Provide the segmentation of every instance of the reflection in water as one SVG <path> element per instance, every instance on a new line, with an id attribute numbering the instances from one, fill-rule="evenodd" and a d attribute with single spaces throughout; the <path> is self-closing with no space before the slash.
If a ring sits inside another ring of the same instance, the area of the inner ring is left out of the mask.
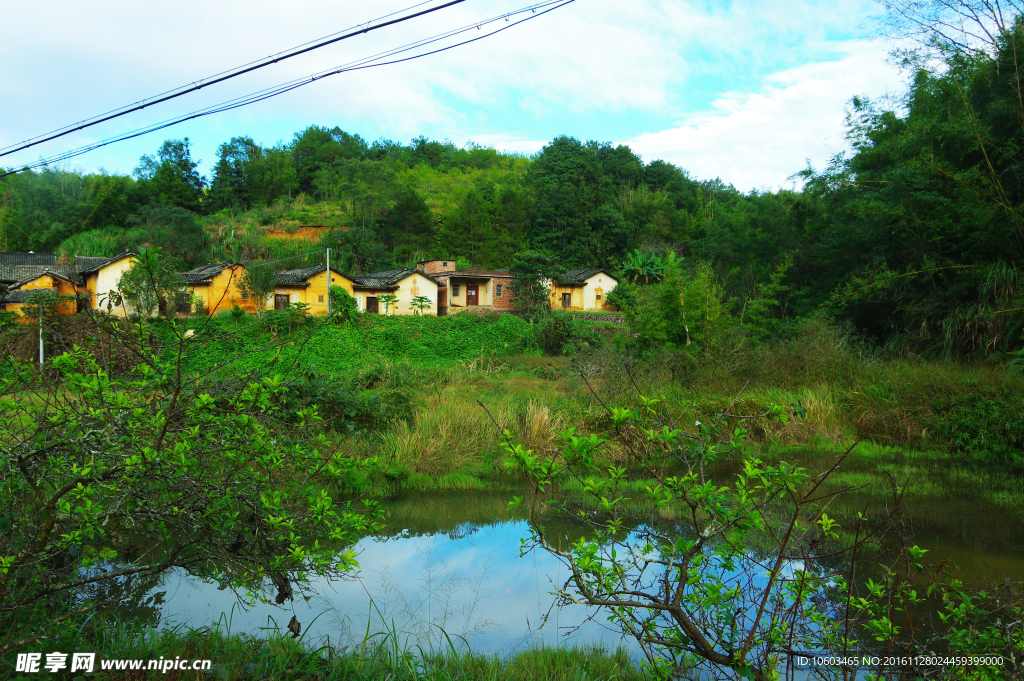
<path id="1" fill-rule="evenodd" d="M 233 594 L 176 572 L 170 576 L 159 591 L 165 591 L 164 624 L 182 623 L 197 628 L 224 618 L 232 631 L 256 632 L 267 629 L 282 632 L 293 612 L 302 624 L 305 637 L 350 646 L 361 641 L 366 632 L 396 631 L 403 643 L 438 650 L 447 648 L 446 633 L 457 646 L 471 645 L 474 652 L 506 654 L 533 645 L 553 646 L 600 642 L 610 649 L 633 646 L 604 625 L 604 617 L 594 609 L 578 605 L 556 608 L 551 592 L 568 578 L 566 568 L 543 551 L 519 557 L 520 540 L 529 536 L 527 524 L 521 520 L 499 520 L 488 525 L 467 525 L 431 534 L 408 532 L 386 538 L 366 538 L 357 545 L 361 568 L 356 579 L 331 582 L 317 579 L 312 586 L 317 595 L 306 601 L 299 597 L 286 608 L 258 604 L 242 610 Z"/>
<path id="2" fill-rule="evenodd" d="M 305 638 L 347 645 L 362 641 L 365 632 L 395 631 L 407 644 L 446 649 L 445 632 L 456 645 L 470 644 L 475 652 L 506 654 L 538 643 L 551 646 L 602 642 L 609 649 L 622 645 L 636 653 L 636 645 L 605 626 L 605 615 L 579 604 L 556 608 L 551 593 L 569 577 L 563 565 L 543 550 L 520 557 L 521 540 L 530 536 L 525 520 L 507 512 L 508 493 L 475 492 L 444 495 L 417 496 L 383 503 L 390 529 L 381 536 L 362 540 L 357 546 L 361 568 L 355 578 L 343 581 L 316 580 L 312 585 L 314 596 L 306 600 L 299 597 L 287 609 L 264 604 L 242 609 L 233 593 L 174 572 L 155 593 L 166 592 L 162 622 L 205 626 L 222 619 L 234 631 L 257 633 L 264 629 L 282 632 L 293 612 L 302 624 Z M 999 528 L 997 522 L 980 522 L 984 513 L 975 506 L 970 531 L 944 524 L 939 513 L 917 510 L 918 543 L 931 550 L 929 557 L 952 560 L 962 566 L 964 582 L 979 585 L 987 580 L 1024 579 L 1024 553 L 1021 528 Z M 558 534 L 577 535 L 581 529 L 565 526 Z"/>

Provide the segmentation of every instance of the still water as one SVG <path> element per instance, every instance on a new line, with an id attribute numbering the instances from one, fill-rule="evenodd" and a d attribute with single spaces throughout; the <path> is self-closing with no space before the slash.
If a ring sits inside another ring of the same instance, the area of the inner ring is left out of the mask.
<path id="1" fill-rule="evenodd" d="M 458 647 L 468 643 L 475 652 L 505 654 L 538 645 L 602 644 L 611 650 L 620 646 L 632 650 L 636 645 L 606 627 L 603 614 L 581 605 L 556 607 L 552 591 L 568 579 L 568 570 L 551 555 L 539 550 L 520 556 L 521 540 L 529 537 L 528 524 L 507 512 L 508 493 L 474 492 L 413 497 L 381 504 L 387 515 L 388 530 L 383 536 L 365 538 L 356 545 L 360 567 L 354 578 L 341 581 L 315 580 L 312 585 L 313 596 L 306 600 L 298 596 L 284 607 L 260 604 L 244 608 L 234 594 L 181 573 L 172 573 L 154 593 L 163 593 L 162 620 L 164 625 L 208 626 L 218 620 L 230 624 L 230 630 L 255 633 L 265 630 L 284 631 L 293 613 L 302 625 L 305 639 L 352 645 L 362 640 L 369 621 L 369 632 L 394 631 L 408 644 L 447 650 L 446 633 Z"/>
<path id="2" fill-rule="evenodd" d="M 279 607 L 268 605 L 242 606 L 234 594 L 180 573 L 170 575 L 155 592 L 163 592 L 162 622 L 166 625 L 208 626 L 219 620 L 229 625 L 231 631 L 283 631 L 293 613 L 302 625 L 306 640 L 327 641 L 337 645 L 353 645 L 369 632 L 394 631 L 407 643 L 437 650 L 447 648 L 442 629 L 458 645 L 469 643 L 475 652 L 505 654 L 536 645 L 602 644 L 607 648 L 624 647 L 637 653 L 635 644 L 606 627 L 604 614 L 582 605 L 556 606 L 552 592 L 569 577 L 565 566 L 548 554 L 539 550 L 520 556 L 521 540 L 530 536 L 526 521 L 507 512 L 508 493 L 468 492 L 455 494 L 413 496 L 383 503 L 389 529 L 380 536 L 363 539 L 357 546 L 360 568 L 354 578 L 342 581 L 317 580 L 312 585 L 313 596 Z M 948 505 L 910 507 L 917 543 L 930 550 L 929 558 L 956 562 L 966 583 L 979 587 L 1009 579 L 1024 580 L 1024 528 L 973 504 L 954 508 Z M 578 533 L 566 526 L 566 535 Z"/>

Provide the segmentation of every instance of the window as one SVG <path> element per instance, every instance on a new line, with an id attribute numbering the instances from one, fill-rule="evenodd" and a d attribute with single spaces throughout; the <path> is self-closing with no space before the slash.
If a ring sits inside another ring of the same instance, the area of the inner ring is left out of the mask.
<path id="1" fill-rule="evenodd" d="M 448 262 L 447 261 L 443 261 L 442 264 L 443 267 L 447 267 L 448 266 Z"/>
<path id="2" fill-rule="evenodd" d="M 323 295 L 319 295 L 318 298 L 318 302 L 322 303 L 323 301 L 324 303 L 324 297 Z"/>
<path id="3" fill-rule="evenodd" d="M 458 284 L 453 284 L 452 291 L 453 297 L 455 296 L 459 296 L 460 294 L 460 285 Z"/>
<path id="4" fill-rule="evenodd" d="M 247 301 L 248 299 L 248 293 L 244 292 L 243 292 L 241 297 L 243 301 Z"/>
<path id="5" fill-rule="evenodd" d="M 600 301 L 602 299 L 602 295 L 601 294 L 597 294 L 596 296 L 596 300 Z"/>
<path id="6" fill-rule="evenodd" d="M 495 291 L 495 296 L 498 297 L 503 297 L 503 286 L 500 284 L 496 284 Z"/>

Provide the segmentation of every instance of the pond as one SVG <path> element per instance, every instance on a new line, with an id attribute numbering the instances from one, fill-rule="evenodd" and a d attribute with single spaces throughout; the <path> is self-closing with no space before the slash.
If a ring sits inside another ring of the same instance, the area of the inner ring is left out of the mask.
<path id="1" fill-rule="evenodd" d="M 312 597 L 277 607 L 268 604 L 242 608 L 234 594 L 178 572 L 168 575 L 156 592 L 163 593 L 162 620 L 164 625 L 208 626 L 219 619 L 234 632 L 284 631 L 293 613 L 302 625 L 305 639 L 352 646 L 368 632 L 395 631 L 404 644 L 437 650 L 446 649 L 445 632 L 458 645 L 467 642 L 475 652 L 505 654 L 536 645 L 600 644 L 610 649 L 621 646 L 636 653 L 636 645 L 606 626 L 604 614 L 582 605 L 556 606 L 552 592 L 568 578 L 566 567 L 542 550 L 520 556 L 521 541 L 530 535 L 526 521 L 507 511 L 510 492 L 462 492 L 455 494 L 412 495 L 382 503 L 389 529 L 380 536 L 365 538 L 357 546 L 360 568 L 354 578 L 342 581 L 315 580 Z M 920 505 L 909 504 L 917 543 L 930 551 L 929 557 L 958 563 L 963 581 L 977 587 L 1007 579 L 1024 580 L 1024 528 L 980 506 L 963 503 Z M 578 534 L 579 528 L 564 527 L 566 534 Z"/>

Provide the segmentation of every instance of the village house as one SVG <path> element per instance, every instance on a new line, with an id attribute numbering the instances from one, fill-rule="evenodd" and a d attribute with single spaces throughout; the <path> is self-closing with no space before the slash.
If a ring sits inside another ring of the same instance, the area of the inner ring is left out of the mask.
<path id="1" fill-rule="evenodd" d="M 66 298 L 58 304 L 57 314 L 73 314 L 79 310 L 83 303 L 78 298 L 81 289 L 78 275 L 73 265 L 57 265 L 57 255 L 50 253 L 0 253 L 0 310 L 22 314 L 31 296 L 42 291 L 51 291 Z M 22 318 L 22 323 L 30 323 L 32 319 Z"/>
<path id="2" fill-rule="evenodd" d="M 472 308 L 512 310 L 514 297 L 510 287 L 512 277 L 507 270 L 457 270 L 455 259 L 441 260 L 418 261 L 417 269 L 438 281 L 441 287 L 439 291 L 439 314 L 454 313 Z"/>
<path id="3" fill-rule="evenodd" d="M 68 276 L 72 268 L 65 265 L 58 266 L 56 253 L 27 253 L 5 252 L 0 254 L 0 284 L 9 288 L 21 281 L 31 277 L 45 270 L 55 271 Z"/>
<path id="4" fill-rule="evenodd" d="M 584 311 L 616 311 L 615 307 L 607 302 L 607 294 L 617 286 L 619 280 L 602 269 L 581 269 L 566 272 L 555 281 L 550 282 L 550 305 L 552 309 Z"/>
<path id="5" fill-rule="evenodd" d="M 75 256 L 75 267 L 84 288 L 87 306 L 92 309 L 106 309 L 109 305 L 112 314 L 124 316 L 132 311 L 125 301 L 118 301 L 119 296 L 115 295 L 119 290 L 121 278 L 132 266 L 137 256 L 131 252 L 124 252 L 111 258 L 101 257 Z"/>
<path id="6" fill-rule="evenodd" d="M 13 284 L 3 296 L 2 303 L 4 311 L 17 312 L 23 315 L 22 323 L 31 323 L 30 315 L 26 316 L 24 308 L 30 301 L 32 294 L 44 291 L 50 291 L 63 297 L 58 303 L 55 310 L 56 314 L 64 315 L 75 314 L 83 307 L 84 301 L 78 296 L 80 288 L 75 280 L 61 273 L 52 271 L 48 269 Z"/>
<path id="7" fill-rule="evenodd" d="M 247 312 L 256 313 L 255 301 L 251 300 L 238 289 L 245 269 L 243 263 L 222 263 L 205 265 L 180 274 L 188 292 L 194 298 L 190 309 L 188 298 L 184 296 L 177 302 L 177 312 L 186 313 L 193 310 L 211 315 L 223 310 L 231 310 L 236 305 Z"/>
<path id="8" fill-rule="evenodd" d="M 356 298 L 358 310 L 370 313 L 382 313 L 404 315 L 418 314 L 431 315 L 439 314 L 438 302 L 439 298 L 439 281 L 418 269 L 402 268 L 372 272 L 366 275 L 348 275 L 352 288 L 350 292 Z M 398 301 L 387 311 L 379 298 L 383 295 L 395 295 Z M 413 304 L 415 298 L 426 298 L 425 306 L 420 311 Z"/>
<path id="9" fill-rule="evenodd" d="M 326 265 L 321 264 L 304 268 L 281 271 L 276 274 L 277 286 L 272 301 L 273 309 L 282 310 L 295 303 L 301 303 L 308 306 L 308 312 L 312 315 L 320 316 L 328 314 L 328 286 Z M 332 267 L 330 285 L 343 287 L 352 295 L 353 283 L 350 278 Z"/>

